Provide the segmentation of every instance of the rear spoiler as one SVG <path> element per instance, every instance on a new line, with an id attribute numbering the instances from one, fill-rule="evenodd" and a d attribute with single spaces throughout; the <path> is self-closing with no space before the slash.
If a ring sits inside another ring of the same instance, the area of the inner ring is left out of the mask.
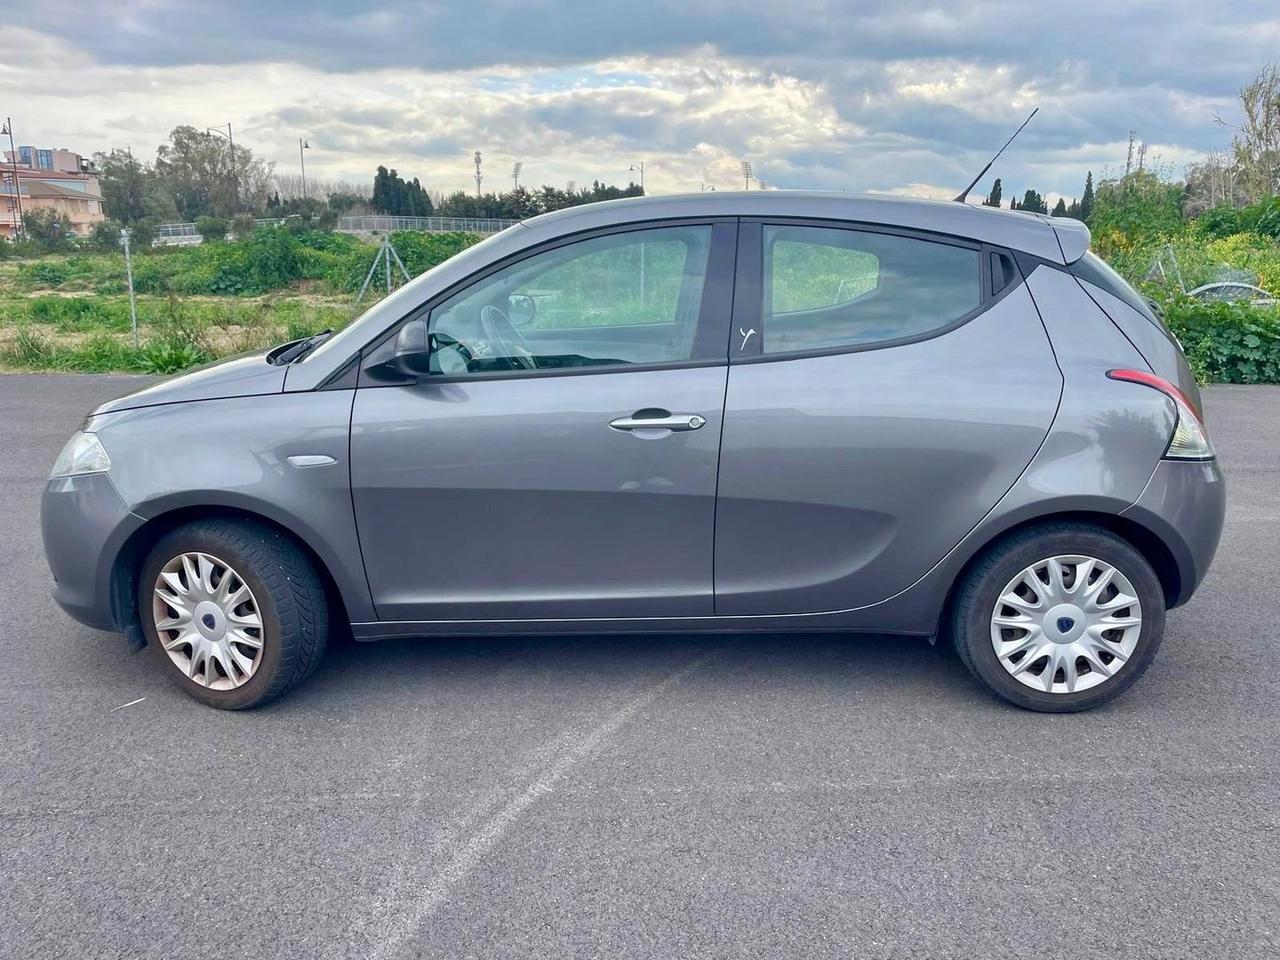
<path id="1" fill-rule="evenodd" d="M 1063 255 L 1064 263 L 1069 265 L 1080 259 L 1090 249 L 1091 237 L 1088 227 L 1081 221 L 1066 217 L 1052 217 L 1040 216 L 1053 230 Z"/>

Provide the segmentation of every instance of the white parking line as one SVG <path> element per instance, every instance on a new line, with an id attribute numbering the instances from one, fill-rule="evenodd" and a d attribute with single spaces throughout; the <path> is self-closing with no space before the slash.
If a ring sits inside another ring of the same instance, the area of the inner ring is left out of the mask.
<path id="1" fill-rule="evenodd" d="M 529 783 L 475 832 L 464 840 L 449 860 L 422 890 L 413 904 L 402 914 L 390 922 L 373 957 L 380 959 L 393 956 L 447 901 L 453 889 L 466 877 L 530 806 L 543 796 L 551 792 L 573 767 L 596 750 L 638 711 L 722 653 L 727 648 L 721 647 L 704 654 L 655 685 L 646 689 L 616 710 L 591 730 L 577 737 L 563 736 L 555 742 L 564 748 L 536 779 Z"/>

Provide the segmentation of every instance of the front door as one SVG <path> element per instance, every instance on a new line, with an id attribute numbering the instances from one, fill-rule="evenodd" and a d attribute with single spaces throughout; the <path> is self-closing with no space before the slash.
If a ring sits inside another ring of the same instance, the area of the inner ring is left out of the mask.
<path id="1" fill-rule="evenodd" d="M 388 372 L 378 349 L 367 359 L 354 405 L 351 438 L 352 490 L 364 560 L 379 619 L 402 621 L 569 619 L 699 616 L 713 613 L 713 559 L 716 476 L 727 369 L 726 362 L 735 234 L 731 223 L 700 222 L 615 230 L 545 247 L 495 267 L 428 311 L 433 371 L 411 382 Z"/>

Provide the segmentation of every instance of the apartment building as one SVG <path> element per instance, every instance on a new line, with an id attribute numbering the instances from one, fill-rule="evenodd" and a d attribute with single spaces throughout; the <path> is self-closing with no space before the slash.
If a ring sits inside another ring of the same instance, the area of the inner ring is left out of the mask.
<path id="1" fill-rule="evenodd" d="M 4 164 L 0 166 L 0 236 L 13 237 L 18 231 L 18 208 L 24 213 L 42 209 L 54 209 L 70 223 L 72 232 L 81 236 L 87 235 L 95 224 L 105 219 L 97 172 L 92 161 L 66 148 L 50 149 L 22 145 L 15 151 L 4 151 Z"/>

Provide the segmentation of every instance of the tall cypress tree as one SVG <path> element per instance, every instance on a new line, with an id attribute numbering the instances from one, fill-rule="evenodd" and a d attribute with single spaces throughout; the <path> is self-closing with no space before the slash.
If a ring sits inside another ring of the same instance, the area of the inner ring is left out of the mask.
<path id="1" fill-rule="evenodd" d="M 990 193 L 983 201 L 983 205 L 999 208 L 1001 204 L 1002 192 L 1002 183 L 1001 178 L 996 178 Z"/>
<path id="2" fill-rule="evenodd" d="M 1019 208 L 1036 213 L 1047 213 L 1048 209 L 1041 195 L 1033 189 L 1029 189 L 1025 191 L 1024 196 Z"/>
<path id="3" fill-rule="evenodd" d="M 1063 198 L 1061 196 L 1053 208 L 1051 215 L 1055 217 L 1067 217 L 1067 207 Z"/>
<path id="4" fill-rule="evenodd" d="M 1081 220 L 1088 222 L 1094 209 L 1095 200 L 1094 189 L 1091 170 L 1087 174 L 1083 195 L 1080 202 L 1080 209 L 1079 214 Z"/>

